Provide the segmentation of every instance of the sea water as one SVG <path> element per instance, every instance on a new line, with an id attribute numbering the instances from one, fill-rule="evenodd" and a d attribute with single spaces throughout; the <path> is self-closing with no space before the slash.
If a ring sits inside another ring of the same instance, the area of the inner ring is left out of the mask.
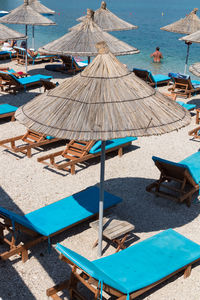
<path id="1" fill-rule="evenodd" d="M 177 40 L 183 35 L 160 30 L 160 28 L 184 17 L 200 4 L 199 0 L 169 0 L 165 1 L 161 0 L 106 0 L 107 8 L 124 20 L 138 26 L 138 29 L 126 31 L 110 32 L 114 36 L 135 47 L 140 50 L 140 54 L 123 56 L 118 58 L 131 69 L 134 67 L 149 69 L 154 73 L 182 72 L 184 71 L 184 67 L 187 48 L 184 42 Z M 57 23 L 57 26 L 35 26 L 35 42 L 36 48 L 56 39 L 67 33 L 69 28 L 77 24 L 76 18 L 86 14 L 87 7 L 95 10 L 100 7 L 101 1 L 97 0 L 41 0 L 41 3 L 56 11 L 56 15 L 48 17 Z M 0 10 L 11 10 L 22 4 L 24 0 L 0 0 Z M 193 44 L 190 48 L 189 65 L 200 60 L 200 44 Z M 150 54 L 155 51 L 156 46 L 159 46 L 164 58 L 161 64 L 153 63 Z M 8 25 L 21 32 L 24 32 L 24 25 Z M 28 32 L 31 37 L 31 25 Z M 29 39 L 29 44 L 31 47 L 31 42 Z M 198 14 L 200 18 L 200 10 Z"/>

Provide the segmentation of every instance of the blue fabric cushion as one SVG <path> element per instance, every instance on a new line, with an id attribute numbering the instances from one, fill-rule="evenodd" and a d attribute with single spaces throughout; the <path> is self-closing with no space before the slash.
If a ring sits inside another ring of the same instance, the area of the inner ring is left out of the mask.
<path id="1" fill-rule="evenodd" d="M 196 105 L 194 104 L 185 103 L 182 101 L 176 101 L 176 102 L 186 109 L 189 110 L 195 109 L 196 107 Z"/>
<path id="2" fill-rule="evenodd" d="M 46 139 L 50 140 L 55 138 L 51 136 L 46 136 Z"/>
<path id="3" fill-rule="evenodd" d="M 153 162 L 158 161 L 162 162 L 187 169 L 195 182 L 198 184 L 199 184 L 200 180 L 200 152 L 196 152 L 178 163 L 167 160 L 154 156 L 151 158 L 155 161 Z"/>
<path id="4" fill-rule="evenodd" d="M 47 76 L 39 74 L 35 75 L 34 75 L 18 79 L 17 79 L 20 84 L 25 85 L 27 84 L 36 82 L 41 80 L 42 79 L 50 79 L 53 77 L 51 76 Z"/>
<path id="5" fill-rule="evenodd" d="M 105 149 L 107 150 L 113 148 L 117 146 L 122 145 L 128 142 L 133 142 L 131 141 L 137 140 L 137 137 L 126 137 L 124 138 L 114 139 L 106 141 L 106 145 Z M 97 153 L 101 151 L 101 141 L 97 141 L 93 146 L 89 152 L 89 153 L 93 154 Z"/>
<path id="6" fill-rule="evenodd" d="M 157 83 L 162 81 L 166 81 L 170 80 L 170 77 L 166 76 L 168 75 L 157 74 L 155 75 L 153 75 L 154 82 Z"/>
<path id="7" fill-rule="evenodd" d="M 0 104 L 0 115 L 1 115 L 9 113 L 14 112 L 19 108 L 8 104 Z"/>
<path id="8" fill-rule="evenodd" d="M 81 256 L 65 247 L 58 244 L 56 248 L 64 255 L 93 277 L 118 290 L 125 294 L 129 294 L 154 283 L 181 268 L 200 258 L 200 245 L 197 244 L 186 238 L 182 235 L 171 229 L 168 229 L 130 247 L 122 251 L 106 257 L 101 258 L 92 262 L 87 260 Z"/>
<path id="9" fill-rule="evenodd" d="M 99 212 L 99 190 L 96 186 L 94 187 L 90 187 L 80 192 L 51 204 L 34 211 L 23 216 L 20 216 L 5 209 L 0 206 L 0 213 L 5 214 L 10 217 L 14 221 L 16 221 L 25 226 L 45 236 L 48 236 L 89 217 Z M 105 192 L 104 207 L 105 209 L 121 202 L 122 199 L 107 192 Z"/>
<path id="10" fill-rule="evenodd" d="M 192 85 L 195 89 L 196 88 L 200 87 L 200 81 L 195 80 L 191 80 Z"/>

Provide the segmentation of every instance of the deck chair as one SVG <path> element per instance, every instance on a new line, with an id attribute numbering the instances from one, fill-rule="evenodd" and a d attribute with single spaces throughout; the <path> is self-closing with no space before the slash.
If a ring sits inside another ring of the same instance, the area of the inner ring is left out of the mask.
<path id="1" fill-rule="evenodd" d="M 200 174 L 200 152 L 196 152 L 178 163 L 170 161 L 157 157 L 153 156 L 152 158 L 155 164 L 160 171 L 161 172 L 159 180 L 157 180 L 146 187 L 146 191 L 150 192 L 156 195 L 156 196 L 160 196 L 165 198 L 174 200 L 180 203 L 186 203 L 189 208 L 192 200 L 192 195 L 199 190 Z M 175 186 L 170 184 L 171 180 L 179 184 L 179 186 Z"/>
<path id="2" fill-rule="evenodd" d="M 79 62 L 72 56 L 73 57 L 69 56 L 60 56 L 60 58 L 62 61 L 64 65 L 64 70 L 66 70 L 68 72 L 73 72 L 73 73 L 82 71 L 88 64 L 87 62 Z"/>
<path id="3" fill-rule="evenodd" d="M 58 58 L 57 55 L 48 55 L 38 54 L 37 56 L 33 57 L 28 53 L 27 54 L 27 63 L 30 64 L 34 65 L 36 63 L 34 62 L 50 61 L 52 63 L 56 57 L 57 58 Z M 18 64 L 25 64 L 26 60 L 26 49 L 20 47 L 16 47 L 15 45 L 14 49 L 16 50 L 16 56 L 15 60 L 17 60 Z"/>
<path id="4" fill-rule="evenodd" d="M 28 259 L 28 249 L 37 244 L 47 239 L 50 243 L 50 238 L 55 235 L 80 223 L 90 219 L 98 215 L 99 207 L 99 187 L 93 186 L 79 192 L 56 202 L 36 210 L 23 216 L 10 211 L 0 206 L 0 241 L 1 241 L 9 245 L 10 249 L 5 252 L 0 254 L 0 259 L 5 260 L 16 254 L 21 254 L 23 263 Z M 116 205 L 122 201 L 122 199 L 107 192 L 103 193 L 105 198 L 104 203 L 104 209 L 107 209 Z M 21 243 L 20 238 L 17 234 L 21 232 L 26 233 L 31 239 L 24 243 Z M 11 235 L 11 240 L 8 240 L 7 233 L 6 231 L 9 231 Z M 18 244 L 15 242 L 18 241 Z"/>
<path id="5" fill-rule="evenodd" d="M 171 78 L 166 75 L 159 74 L 153 75 L 150 70 L 143 69 L 133 68 L 133 73 L 134 71 L 135 75 L 142 79 L 149 84 L 154 87 L 156 87 L 161 84 L 166 84 L 168 85 Z"/>
<path id="6" fill-rule="evenodd" d="M 60 139 L 49 136 L 42 134 L 39 133 L 32 130 L 27 130 L 27 132 L 23 135 L 18 136 L 11 138 L 5 139 L 0 141 L 0 146 L 1 146 L 7 149 L 12 152 L 17 153 L 21 152 L 21 153 L 25 154 L 29 158 L 31 157 L 33 148 L 41 147 L 41 146 L 56 142 L 60 140 Z M 16 142 L 20 142 L 20 144 L 16 145 Z"/>
<path id="7" fill-rule="evenodd" d="M 177 103 L 189 111 L 196 109 L 196 104 L 185 103 L 182 101 L 176 101 Z M 172 100 L 176 100 L 177 95 L 172 93 L 168 94 L 170 93 L 163 93 L 162 91 L 162 94 L 172 99 Z"/>
<path id="8" fill-rule="evenodd" d="M 179 78 L 173 77 L 174 85 L 170 88 L 168 90 L 177 95 L 182 96 L 188 98 L 190 98 L 192 94 L 197 92 L 200 91 L 200 81 L 195 80 L 191 80 L 190 76 L 184 76 L 187 78 Z"/>
<path id="9" fill-rule="evenodd" d="M 192 264 L 200 260 L 200 245 L 188 239 L 170 228 L 130 247 L 120 252 L 92 261 L 65 247 L 58 243 L 56 248 L 61 254 L 60 259 L 73 267 L 69 281 L 65 281 L 47 290 L 46 295 L 58 300 L 61 299 L 57 294 L 60 290 L 68 289 L 70 294 L 70 299 L 86 299 L 77 288 L 77 284 L 81 283 L 95 295 L 91 299 L 102 299 L 102 291 L 111 296 L 115 296 L 115 299 L 123 300 L 134 299 L 167 279 L 184 270 L 184 278 L 190 276 Z"/>
<path id="10" fill-rule="evenodd" d="M 10 91 L 14 91 L 13 92 L 15 95 L 17 90 L 18 91 L 22 89 L 26 91 L 27 87 L 32 87 L 37 85 L 41 85 L 41 79 L 49 80 L 53 77 L 51 76 L 47 76 L 39 74 L 26 77 L 22 78 L 17 78 L 13 73 L 3 72 L 0 71 L 0 85 L 2 90 Z"/>
<path id="11" fill-rule="evenodd" d="M 11 117 L 11 121 L 14 121 L 15 119 L 14 115 L 16 110 L 19 108 L 8 104 L 0 104 L 0 118 L 2 118 Z"/>
<path id="12" fill-rule="evenodd" d="M 65 170 L 70 171 L 73 176 L 75 173 L 75 166 L 80 163 L 101 155 L 101 141 L 88 141 L 90 142 L 71 140 L 64 150 L 65 151 L 61 151 L 40 157 L 36 160 L 50 167 L 55 168 L 61 170 L 61 169 Z M 106 142 L 106 153 L 116 150 L 118 150 L 118 155 L 122 157 L 123 148 L 130 145 L 132 141 L 137 140 L 137 137 L 125 137 L 127 138 L 116 139 L 110 140 Z M 58 158 L 59 160 L 57 163 L 54 158 Z M 63 162 L 63 160 L 64 159 L 67 161 Z"/>

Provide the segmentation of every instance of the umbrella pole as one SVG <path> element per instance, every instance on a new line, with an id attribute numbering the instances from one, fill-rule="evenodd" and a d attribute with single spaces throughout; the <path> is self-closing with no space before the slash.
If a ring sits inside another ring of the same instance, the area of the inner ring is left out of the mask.
<path id="1" fill-rule="evenodd" d="M 35 49 L 35 34 L 34 25 L 32 25 L 32 47 L 34 51 Z"/>
<path id="2" fill-rule="evenodd" d="M 90 56 L 88 56 L 88 65 L 90 62 Z"/>
<path id="3" fill-rule="evenodd" d="M 100 178 L 100 190 L 99 207 L 99 231 L 98 248 L 98 256 L 101 257 L 102 255 L 102 245 L 103 227 L 103 216 L 104 198 L 104 183 L 105 165 L 105 147 L 106 141 L 102 141 L 101 148 L 101 161 Z"/>
<path id="4" fill-rule="evenodd" d="M 26 51 L 25 64 L 25 70 L 26 74 L 28 70 L 27 69 L 27 59 L 28 61 L 27 57 L 27 53 L 28 45 L 27 46 L 28 42 L 28 38 L 26 41 Z M 25 25 L 25 33 L 27 37 L 28 33 L 28 28 L 27 27 L 29 26 Z"/>
<path id="5" fill-rule="evenodd" d="M 185 64 L 184 74 L 186 74 L 187 70 L 187 68 L 189 56 L 190 45 L 193 43 L 189 42 L 185 42 L 187 45 L 187 52 Z"/>

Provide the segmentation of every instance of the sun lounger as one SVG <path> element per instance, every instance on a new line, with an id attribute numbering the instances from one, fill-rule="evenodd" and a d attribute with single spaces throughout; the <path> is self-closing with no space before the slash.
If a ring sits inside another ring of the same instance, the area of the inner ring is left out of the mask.
<path id="1" fill-rule="evenodd" d="M 11 117 L 11 121 L 14 121 L 15 119 L 14 117 L 15 111 L 19 108 L 8 104 L 0 104 L 0 118 L 2 118 Z"/>
<path id="2" fill-rule="evenodd" d="M 72 140 L 66 147 L 64 151 L 60 151 L 43 156 L 38 158 L 38 162 L 40 162 L 50 167 L 55 168 L 60 170 L 63 169 L 71 172 L 72 175 L 75 174 L 75 166 L 80 163 L 101 155 L 101 141 L 88 141 L 90 142 Z M 118 150 L 118 155 L 122 157 L 122 152 L 124 147 L 129 146 L 131 142 L 137 139 L 136 137 L 125 137 L 127 138 L 115 139 L 106 141 L 106 153 L 111 151 Z M 54 158 L 58 158 L 59 160 L 57 163 Z M 63 162 L 63 160 L 64 159 L 67 161 Z"/>
<path id="3" fill-rule="evenodd" d="M 185 98 L 190 98 L 192 94 L 197 92 L 200 91 L 200 81 L 195 80 L 191 80 L 190 76 L 185 76 L 185 78 L 181 78 L 173 77 L 174 85 L 170 88 L 168 90 L 177 95 L 187 97 Z"/>
<path id="4" fill-rule="evenodd" d="M 0 71 L 0 84 L 1 88 L 6 90 L 9 91 L 13 91 L 14 94 L 16 94 L 16 91 L 22 90 L 20 89 L 26 90 L 27 87 L 33 87 L 31 86 L 41 85 L 41 79 L 49 80 L 53 77 L 39 74 L 26 77 L 22 78 L 18 78 L 12 73 L 4 72 Z"/>
<path id="5" fill-rule="evenodd" d="M 16 55 L 14 54 L 10 51 L 0 51 L 0 59 L 4 59 L 2 60 L 7 59 L 11 59 L 13 55 L 14 56 Z"/>
<path id="6" fill-rule="evenodd" d="M 0 206 L 0 219 L 4 220 L 0 224 L 0 240 L 6 243 L 10 246 L 10 250 L 0 254 L 0 259 L 5 260 L 16 254 L 21 254 L 24 263 L 28 258 L 28 249 L 40 242 L 47 239 L 50 241 L 50 237 L 55 235 L 80 223 L 90 219 L 97 215 L 99 210 L 99 189 L 96 187 L 90 187 L 80 192 L 34 211 L 22 216 L 6 209 Z M 120 203 L 122 199 L 107 192 L 104 193 L 104 209 L 107 209 Z M 19 231 L 25 233 L 32 237 L 31 240 L 21 244 L 21 242 L 17 237 L 17 232 Z M 6 230 L 9 230 L 12 236 L 10 242 L 6 236 Z M 18 240 L 18 244 L 16 244 L 16 240 Z"/>
<path id="7" fill-rule="evenodd" d="M 5 139 L 0 141 L 0 146 L 1 146 L 7 149 L 12 152 L 17 153 L 21 152 L 21 153 L 25 154 L 29 159 L 31 156 L 31 152 L 33 148 L 37 148 L 42 146 L 45 145 L 59 141 L 59 139 L 53 137 L 38 133 L 32 130 L 27 130 L 27 132 L 23 135 L 18 136 L 11 138 Z M 20 144 L 16 146 L 16 142 L 20 142 Z"/>
<path id="8" fill-rule="evenodd" d="M 64 70 L 66 70 L 68 72 L 73 72 L 73 73 L 82 71 L 88 64 L 86 61 L 82 62 L 80 61 L 79 63 L 74 57 L 68 56 L 60 56 L 60 58 L 62 61 L 64 65 Z"/>
<path id="9" fill-rule="evenodd" d="M 146 187 L 147 191 L 159 196 L 169 199 L 175 200 L 180 203 L 185 202 L 189 208 L 190 204 L 191 206 L 192 196 L 195 192 L 199 190 L 200 174 L 200 152 L 196 152 L 178 163 L 167 160 L 157 157 L 153 156 L 152 158 L 155 164 L 160 171 L 161 172 L 159 180 L 157 180 L 151 184 Z M 174 181 L 181 186 L 174 186 L 169 183 L 172 181 Z"/>
<path id="10" fill-rule="evenodd" d="M 57 55 L 47 55 L 39 54 L 38 52 L 37 56 L 33 57 L 27 52 L 27 63 L 30 63 L 34 65 L 35 61 L 36 62 L 48 61 L 53 62 L 55 58 L 59 58 L 58 57 Z M 16 51 L 16 56 L 17 54 L 16 60 L 17 60 L 19 64 L 25 64 L 26 60 L 26 50 L 23 48 L 18 47 L 14 47 L 14 48 Z"/>
<path id="11" fill-rule="evenodd" d="M 135 75 L 142 79 L 146 82 L 150 84 L 151 86 L 156 87 L 161 84 L 168 84 L 171 78 L 166 75 L 159 74 L 153 75 L 150 70 L 143 69 L 133 68 L 133 73 L 134 71 Z"/>
<path id="12" fill-rule="evenodd" d="M 70 299 L 86 299 L 78 289 L 77 284 L 80 282 L 91 291 L 95 295 L 90 299 L 102 299 L 102 291 L 105 291 L 108 295 L 115 296 L 115 299 L 123 300 L 134 299 L 164 281 L 178 273 L 184 270 L 184 278 L 190 276 L 192 264 L 200 260 L 200 246 L 172 229 L 168 229 L 130 247 L 120 252 L 92 261 L 89 260 L 75 252 L 57 243 L 56 249 L 61 253 L 60 257 L 62 261 L 72 265 L 72 269 L 71 276 L 69 281 L 65 281 L 47 290 L 47 295 L 55 299 L 61 299 L 57 294 L 60 290 L 68 289 L 70 293 Z"/>

